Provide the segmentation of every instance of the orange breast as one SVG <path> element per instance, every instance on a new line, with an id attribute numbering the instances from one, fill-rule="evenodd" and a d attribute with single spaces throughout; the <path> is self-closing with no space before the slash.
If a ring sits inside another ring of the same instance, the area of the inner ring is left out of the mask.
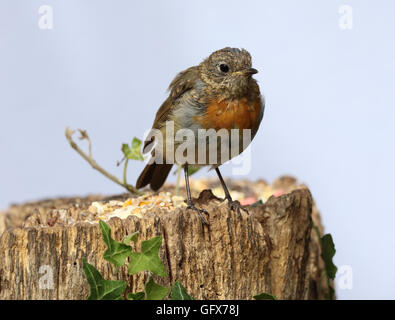
<path id="1" fill-rule="evenodd" d="M 223 129 L 253 129 L 256 127 L 261 111 L 261 102 L 259 97 L 252 102 L 245 98 L 232 101 L 221 101 L 215 100 L 208 104 L 207 109 L 204 115 L 196 117 L 194 120 L 202 125 L 203 128 L 208 129 L 212 128 L 216 130 Z"/>

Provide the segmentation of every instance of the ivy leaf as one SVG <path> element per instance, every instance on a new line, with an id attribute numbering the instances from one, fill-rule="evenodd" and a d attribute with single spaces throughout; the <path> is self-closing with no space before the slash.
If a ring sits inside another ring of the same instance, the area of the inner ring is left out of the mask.
<path id="1" fill-rule="evenodd" d="M 161 245 L 162 241 L 162 237 L 158 236 L 142 242 L 141 248 L 141 252 L 132 252 L 129 265 L 129 274 L 133 275 L 141 271 L 148 270 L 157 275 L 162 276 L 166 276 L 166 271 L 162 262 L 159 256 L 159 249 Z"/>
<path id="2" fill-rule="evenodd" d="M 202 168 L 203 167 L 190 165 L 188 167 L 188 176 L 190 176 L 194 174 Z M 176 168 L 176 169 L 173 174 L 177 176 L 178 170 L 181 170 L 181 165 L 178 165 L 179 168 Z"/>
<path id="3" fill-rule="evenodd" d="M 144 300 L 145 293 L 143 292 L 138 292 L 136 293 L 129 293 L 127 296 L 128 300 Z"/>
<path id="4" fill-rule="evenodd" d="M 325 293 L 324 296 L 325 299 L 328 300 L 333 300 L 335 296 L 335 292 L 334 288 L 330 285 L 328 285 L 329 289 L 329 293 Z"/>
<path id="5" fill-rule="evenodd" d="M 137 231 L 125 237 L 124 238 L 122 241 L 124 244 L 129 245 L 130 245 L 131 240 L 132 241 L 136 243 L 138 239 L 138 237 L 139 231 Z"/>
<path id="6" fill-rule="evenodd" d="M 87 279 L 88 283 L 90 287 L 90 294 L 87 300 L 123 300 L 123 293 L 125 292 L 127 284 L 126 281 L 114 280 L 105 280 L 94 266 L 86 262 L 85 258 L 82 259 L 83 267 L 83 271 Z"/>
<path id="7" fill-rule="evenodd" d="M 191 176 L 200 170 L 203 167 L 195 166 L 188 166 L 188 176 Z"/>
<path id="8" fill-rule="evenodd" d="M 122 147 L 122 151 L 127 159 L 137 160 L 144 161 L 144 158 L 141 152 L 141 146 L 142 142 L 138 138 L 134 137 L 130 146 L 127 144 L 123 144 Z"/>
<path id="9" fill-rule="evenodd" d="M 262 292 L 264 293 L 261 293 L 252 297 L 256 300 L 277 300 L 279 299 L 275 296 L 267 293 Z"/>
<path id="10" fill-rule="evenodd" d="M 255 207 L 256 207 L 264 204 L 262 200 L 258 200 L 258 201 L 254 203 L 250 206 Z"/>
<path id="11" fill-rule="evenodd" d="M 155 283 L 152 277 L 150 277 L 148 282 L 147 282 L 145 286 L 145 290 L 146 300 L 162 300 L 168 296 L 169 292 L 169 288 L 165 287 L 162 286 Z"/>
<path id="12" fill-rule="evenodd" d="M 337 268 L 336 266 L 333 262 L 333 258 L 336 252 L 336 251 L 333 240 L 331 234 L 325 234 L 321 239 L 322 251 L 321 256 L 325 263 L 325 267 L 326 271 L 328 277 L 333 280 L 335 277 L 337 272 Z"/>
<path id="13" fill-rule="evenodd" d="M 194 298 L 192 297 L 187 293 L 185 288 L 177 281 L 176 281 L 173 286 L 171 293 L 171 300 L 194 300 Z"/>
<path id="14" fill-rule="evenodd" d="M 123 243 L 115 241 L 111 237 L 111 230 L 109 226 L 104 222 L 100 220 L 99 225 L 102 232 L 103 240 L 107 247 L 106 252 L 105 250 L 103 258 L 118 267 L 123 266 L 127 257 L 131 254 L 131 247 Z"/>

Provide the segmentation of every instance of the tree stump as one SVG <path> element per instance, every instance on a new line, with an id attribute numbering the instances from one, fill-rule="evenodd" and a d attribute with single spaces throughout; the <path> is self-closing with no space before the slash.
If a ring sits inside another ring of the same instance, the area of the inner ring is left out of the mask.
<path id="1" fill-rule="evenodd" d="M 196 200 L 198 205 L 209 212 L 209 226 L 204 226 L 196 213 L 185 208 L 178 208 L 171 212 L 158 207 L 142 216 L 130 215 L 125 219 L 113 218 L 107 222 L 111 228 L 113 238 L 119 241 L 126 235 L 139 230 L 138 248 L 142 241 L 161 234 L 163 238 L 160 256 L 167 270 L 168 277 L 153 277 L 158 284 L 169 285 L 178 280 L 195 299 L 250 299 L 258 293 L 264 292 L 274 295 L 280 299 L 323 299 L 329 288 L 322 276 L 324 269 L 318 236 L 312 229 L 313 223 L 322 231 L 319 215 L 309 190 L 304 186 L 297 186 L 293 178 L 282 178 L 275 182 L 286 191 L 279 197 L 272 196 L 263 204 L 248 208 L 249 214 L 241 212 L 241 217 L 228 209 L 227 202 L 214 196 L 209 190 L 204 190 Z M 116 271 L 103 257 L 105 246 L 97 223 L 85 222 L 83 217 L 92 201 L 106 199 L 97 195 L 85 198 L 57 199 L 27 204 L 23 206 L 11 206 L 8 211 L 0 215 L 0 299 L 85 299 L 90 291 L 82 269 L 82 257 L 96 267 L 107 280 L 128 280 L 128 292 L 142 291 L 149 275 L 146 271 L 130 277 L 126 266 Z M 127 199 L 124 194 L 117 199 Z"/>

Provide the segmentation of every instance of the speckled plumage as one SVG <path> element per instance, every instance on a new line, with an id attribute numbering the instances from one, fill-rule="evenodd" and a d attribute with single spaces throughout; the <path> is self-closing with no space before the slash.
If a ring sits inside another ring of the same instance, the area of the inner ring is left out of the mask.
<path id="1" fill-rule="evenodd" d="M 170 94 L 158 110 L 152 128 L 161 130 L 166 140 L 165 121 L 174 121 L 175 130 L 187 128 L 195 132 L 196 136 L 199 129 L 251 129 L 253 138 L 257 131 L 264 112 L 264 101 L 262 97 L 256 80 L 252 78 L 252 74 L 257 72 L 251 65 L 251 57 L 247 50 L 228 47 L 214 52 L 200 64 L 189 68 L 179 73 L 170 84 L 169 88 Z M 164 182 L 173 164 L 154 164 L 146 166 L 137 182 L 137 188 L 150 184 L 152 189 L 157 190 Z M 144 149 L 149 150 L 152 140 L 145 142 Z M 227 73 L 221 70 L 221 65 L 226 65 L 228 69 Z"/>

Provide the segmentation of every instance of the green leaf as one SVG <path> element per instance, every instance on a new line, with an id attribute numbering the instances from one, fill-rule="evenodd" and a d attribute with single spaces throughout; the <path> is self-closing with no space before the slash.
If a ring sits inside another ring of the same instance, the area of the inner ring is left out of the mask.
<path id="1" fill-rule="evenodd" d="M 152 277 L 150 277 L 148 282 L 147 282 L 145 286 L 145 290 L 146 300 L 162 300 L 168 296 L 169 292 L 169 288 L 165 287 L 162 286 L 155 283 Z"/>
<path id="2" fill-rule="evenodd" d="M 203 167 L 195 166 L 188 166 L 188 176 L 191 176 L 200 170 Z"/>
<path id="3" fill-rule="evenodd" d="M 131 153 L 131 150 L 128 144 L 124 143 L 123 145 L 122 143 L 122 147 L 121 149 L 125 156 L 126 158 L 128 154 Z"/>
<path id="4" fill-rule="evenodd" d="M 123 293 L 125 292 L 127 284 L 126 281 L 114 280 L 105 280 L 94 266 L 86 262 L 85 258 L 82 259 L 83 267 L 83 271 L 87 279 L 88 283 L 90 287 L 90 294 L 87 300 L 123 300 Z"/>
<path id="5" fill-rule="evenodd" d="M 258 201 L 254 203 L 250 206 L 255 207 L 256 207 L 264 204 L 262 200 L 258 200 Z"/>
<path id="6" fill-rule="evenodd" d="M 162 276 L 166 276 L 166 271 L 162 262 L 159 257 L 159 249 L 161 245 L 162 241 L 162 236 L 158 236 L 142 242 L 141 249 L 142 252 L 132 252 L 130 257 L 129 270 L 129 274 L 133 275 L 141 271 L 148 270 L 157 275 Z"/>
<path id="7" fill-rule="evenodd" d="M 186 289 L 177 281 L 176 281 L 173 286 L 171 293 L 171 300 L 194 300 L 194 298 L 187 294 Z"/>
<path id="8" fill-rule="evenodd" d="M 264 293 L 261 293 L 252 297 L 256 300 L 277 300 L 279 299 L 275 296 L 267 293 L 262 292 Z"/>
<path id="9" fill-rule="evenodd" d="M 124 238 L 122 241 L 124 244 L 129 245 L 130 245 L 131 240 L 132 241 L 136 243 L 138 239 L 138 237 L 139 231 L 137 231 L 125 237 Z"/>
<path id="10" fill-rule="evenodd" d="M 111 237 L 111 230 L 109 226 L 103 221 L 99 221 L 99 225 L 102 232 L 103 240 L 107 247 L 106 251 L 104 253 L 104 259 L 108 261 L 118 267 L 123 266 L 127 257 L 131 254 L 131 247 L 123 243 L 115 241 Z"/>
<path id="11" fill-rule="evenodd" d="M 324 296 L 325 300 L 333 300 L 335 296 L 335 291 L 333 287 L 329 284 L 328 285 L 329 289 L 329 293 L 324 293 Z"/>
<path id="12" fill-rule="evenodd" d="M 145 293 L 143 292 L 138 292 L 136 293 L 129 293 L 127 296 L 128 300 L 144 300 Z"/>
<path id="13" fill-rule="evenodd" d="M 144 161 L 144 158 L 141 152 L 141 146 L 142 142 L 138 138 L 134 137 L 130 146 L 127 144 L 122 144 L 122 151 L 127 159 L 137 160 Z"/>
<path id="14" fill-rule="evenodd" d="M 336 251 L 333 240 L 331 234 L 326 234 L 321 238 L 322 252 L 321 256 L 325 263 L 325 267 L 326 271 L 328 277 L 333 280 L 335 277 L 337 272 L 337 268 L 335 264 L 333 262 L 333 258 L 336 252 Z"/>

